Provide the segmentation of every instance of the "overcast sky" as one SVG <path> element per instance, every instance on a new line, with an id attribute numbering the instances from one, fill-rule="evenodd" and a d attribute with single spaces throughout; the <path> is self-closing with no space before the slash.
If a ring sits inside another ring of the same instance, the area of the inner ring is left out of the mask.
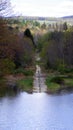
<path id="1" fill-rule="evenodd" d="M 73 0 L 11 0 L 11 1 L 13 8 L 14 12 L 20 14 L 24 15 L 25 16 L 43 16 L 58 17 L 70 15 L 73 15 Z"/>

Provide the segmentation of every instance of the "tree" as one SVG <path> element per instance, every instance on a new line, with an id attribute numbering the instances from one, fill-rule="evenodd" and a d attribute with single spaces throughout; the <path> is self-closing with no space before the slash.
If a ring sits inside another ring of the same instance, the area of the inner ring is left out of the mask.
<path id="1" fill-rule="evenodd" d="M 41 51 L 42 51 L 41 56 L 42 54 L 42 59 L 45 64 L 45 65 L 48 69 L 50 66 L 59 70 L 63 72 L 73 68 L 73 32 L 70 32 L 67 31 L 63 32 L 52 32 L 48 34 L 48 41 L 46 37 L 46 39 L 44 39 L 44 43 L 41 45 L 43 45 Z"/>
<path id="2" fill-rule="evenodd" d="M 63 25 L 63 30 L 66 31 L 68 29 L 67 24 L 65 21 Z"/>
<path id="3" fill-rule="evenodd" d="M 40 22 L 36 21 L 32 24 L 35 26 L 41 27 L 40 26 Z"/>
<path id="4" fill-rule="evenodd" d="M 10 0 L 0 0 L 0 16 L 11 16 L 13 11 L 12 12 L 12 8 L 11 5 Z"/>
<path id="5" fill-rule="evenodd" d="M 35 45 L 32 34 L 31 33 L 29 29 L 27 28 L 24 32 L 24 36 L 25 36 L 31 39 L 33 43 L 34 47 Z"/>
<path id="6" fill-rule="evenodd" d="M 46 29 L 46 26 L 45 21 L 41 26 L 42 29 Z"/>
<path id="7" fill-rule="evenodd" d="M 5 58 L 7 59 L 0 59 L 0 76 L 3 75 L 7 74 L 12 73 L 15 68 L 15 65 L 12 60 Z"/>

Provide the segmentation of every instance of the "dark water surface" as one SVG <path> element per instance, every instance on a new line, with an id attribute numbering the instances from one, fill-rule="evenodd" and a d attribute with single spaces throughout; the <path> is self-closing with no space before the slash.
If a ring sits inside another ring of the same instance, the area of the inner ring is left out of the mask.
<path id="1" fill-rule="evenodd" d="M 40 93 L 28 94 L 24 92 L 22 93 L 20 93 L 14 96 L 8 96 L 0 98 L 0 130 L 73 130 L 73 94 L 57 95 L 49 95 L 45 93 Z"/>

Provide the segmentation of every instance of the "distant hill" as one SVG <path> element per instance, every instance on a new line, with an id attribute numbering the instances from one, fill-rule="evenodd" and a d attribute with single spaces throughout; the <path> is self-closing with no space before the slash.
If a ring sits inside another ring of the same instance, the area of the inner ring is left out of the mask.
<path id="1" fill-rule="evenodd" d="M 73 17 L 73 15 L 69 15 L 71 16 L 67 16 L 61 17 L 64 19 L 72 19 Z"/>
<path id="2" fill-rule="evenodd" d="M 31 21 L 35 21 L 46 22 L 50 24 L 59 23 L 59 25 L 62 21 L 62 23 L 66 22 L 71 25 L 73 25 L 73 15 L 69 15 L 71 16 L 58 17 L 44 17 L 40 16 L 42 17 L 38 16 L 19 16 L 7 17 L 9 18 L 5 17 L 8 19 L 13 19 L 21 21 L 25 20 L 28 21 L 26 20 Z"/>
<path id="3" fill-rule="evenodd" d="M 42 16 L 44 17 L 40 16 L 42 17 L 38 16 L 13 16 L 11 17 L 5 17 L 7 18 L 14 19 L 18 19 L 31 20 L 37 20 L 44 21 L 46 20 L 49 21 L 47 20 L 52 21 L 57 20 L 59 18 L 53 17 L 46 17 Z"/>
<path id="4" fill-rule="evenodd" d="M 67 16 L 61 17 L 61 18 L 63 22 L 67 22 L 69 25 L 73 25 L 73 15 L 69 15 L 71 16 Z"/>

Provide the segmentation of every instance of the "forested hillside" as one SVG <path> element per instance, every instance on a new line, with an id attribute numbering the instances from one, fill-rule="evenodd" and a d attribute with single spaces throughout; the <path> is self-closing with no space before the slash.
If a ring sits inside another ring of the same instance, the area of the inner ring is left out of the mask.
<path id="1" fill-rule="evenodd" d="M 46 67 L 49 67 L 47 68 L 52 67 L 58 69 L 62 71 L 62 69 L 65 70 L 72 69 L 73 67 L 73 31 L 66 31 L 60 32 L 54 31 L 56 32 L 51 32 L 46 34 L 39 39 L 39 42 L 38 47 L 41 51 L 41 55 L 44 63 Z"/>
<path id="2" fill-rule="evenodd" d="M 73 25 L 68 23 L 64 20 L 63 22 L 62 19 L 56 19 L 52 18 L 50 19 L 46 18 L 44 22 L 42 18 L 41 17 L 41 22 L 38 18 L 37 20 L 33 19 L 25 19 L 22 17 L 8 17 L 11 11 L 10 7 L 9 10 L 8 14 L 7 11 L 7 10 L 10 4 L 10 2 L 6 1 L 2 1 L 2 3 L 0 3 L 0 78 L 6 77 L 10 75 L 14 76 L 18 74 L 22 74 L 25 76 L 32 76 L 34 75 L 35 65 L 35 55 L 36 53 L 40 53 L 41 59 L 40 63 L 45 70 L 51 70 L 51 69 L 60 73 L 65 74 L 65 72 L 67 76 L 68 72 L 72 77 L 73 67 Z M 50 24 L 49 22 L 50 20 Z"/>
<path id="3" fill-rule="evenodd" d="M 15 30 L 7 27 L 7 21 L 3 20 L 5 19 L 0 18 L 0 74 L 10 73 L 14 68 L 23 67 L 29 66 L 32 65 L 33 59 L 33 49 L 34 47 L 33 42 L 29 36 L 25 35 L 20 35 L 19 32 L 18 32 Z M 28 35 L 28 32 L 27 33 Z"/>

